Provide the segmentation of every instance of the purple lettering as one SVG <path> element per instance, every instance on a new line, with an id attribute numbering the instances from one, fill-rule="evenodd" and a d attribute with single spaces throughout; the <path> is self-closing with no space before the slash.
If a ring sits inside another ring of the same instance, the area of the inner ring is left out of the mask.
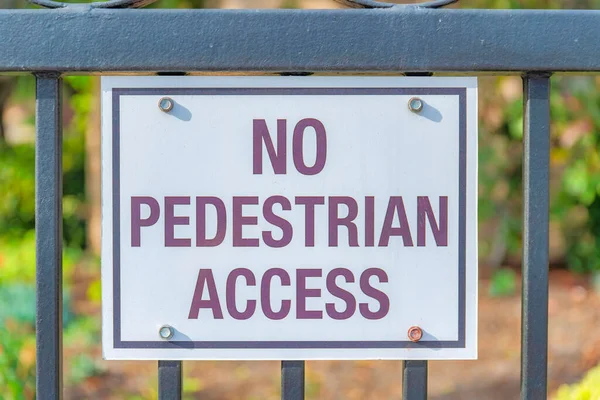
<path id="1" fill-rule="evenodd" d="M 374 220 L 374 196 L 366 196 L 365 199 L 365 247 L 374 247 L 374 237 L 375 233 Z"/>
<path id="2" fill-rule="evenodd" d="M 187 238 L 174 238 L 174 229 L 175 225 L 189 225 L 189 216 L 174 216 L 174 205 L 190 205 L 190 197 L 165 197 L 165 247 L 191 247 L 191 239 Z"/>
<path id="3" fill-rule="evenodd" d="M 344 268 L 336 268 L 329 272 L 326 279 L 327 290 L 334 296 L 342 300 L 346 303 L 346 307 L 344 311 L 338 312 L 335 307 L 335 303 L 326 303 L 326 312 L 332 319 L 339 320 L 344 320 L 352 317 L 356 309 L 356 301 L 352 293 L 339 287 L 336 281 L 337 277 L 342 276 L 346 282 L 352 283 L 355 281 L 353 273 L 349 270 Z"/>
<path id="4" fill-rule="evenodd" d="M 378 310 L 374 312 L 370 311 L 369 308 L 368 303 L 360 303 L 359 308 L 360 312 L 363 317 L 370 320 L 376 320 L 384 318 L 388 313 L 390 304 L 388 296 L 383 292 L 371 286 L 370 281 L 370 276 L 375 276 L 379 278 L 379 282 L 386 283 L 388 282 L 388 276 L 382 269 L 376 268 L 369 268 L 362 273 L 360 279 L 360 287 L 364 294 L 378 301 L 380 306 Z"/>
<path id="5" fill-rule="evenodd" d="M 243 205 L 258 205 L 258 197 L 254 196 L 249 196 L 247 197 L 233 197 L 233 247 L 259 247 L 259 239 L 255 238 L 243 238 L 243 225 L 257 225 L 257 216 L 243 216 L 242 211 Z"/>
<path id="6" fill-rule="evenodd" d="M 378 247 L 387 247 L 391 236 L 402 236 L 404 246 L 408 247 L 413 246 L 412 238 L 408 222 L 405 211 L 403 200 L 401 196 L 392 196 L 389 200 L 387 209 L 383 224 Z M 397 213 L 400 224 L 400 227 L 392 227 L 395 213 Z"/>
<path id="7" fill-rule="evenodd" d="M 236 320 L 247 320 L 254 314 L 256 307 L 256 300 L 249 300 L 247 301 L 245 310 L 241 312 L 236 309 L 236 281 L 239 276 L 243 276 L 246 280 L 248 286 L 256 286 L 256 280 L 254 274 L 249 269 L 243 268 L 238 268 L 231 271 L 227 279 L 226 286 L 226 303 L 229 314 Z"/>
<path id="8" fill-rule="evenodd" d="M 324 197 L 318 197 L 309 196 L 305 197 L 295 197 L 295 205 L 305 205 L 305 247 L 315 247 L 315 205 L 320 205 L 324 204 Z"/>
<path id="9" fill-rule="evenodd" d="M 262 154 L 263 154 L 261 143 L 264 142 L 267 153 L 275 174 L 286 174 L 286 119 L 277 119 L 277 152 L 275 150 L 265 119 L 255 119 L 253 122 L 253 174 L 262 174 L 263 170 Z"/>
<path id="10" fill-rule="evenodd" d="M 152 197 L 146 196 L 141 196 L 137 197 L 131 197 L 131 247 L 141 247 L 141 227 L 146 227 L 154 225 L 158 221 L 160 213 L 160 207 L 158 201 Z M 141 219 L 141 205 L 144 204 L 150 207 L 150 215 L 145 219 Z"/>
<path id="11" fill-rule="evenodd" d="M 310 297 L 321 297 L 321 289 L 307 289 L 306 284 L 306 279 L 309 277 L 322 277 L 322 270 L 318 269 L 298 269 L 296 272 L 296 280 L 297 296 L 296 315 L 297 319 L 322 319 L 322 311 L 318 310 L 306 310 L 306 299 Z"/>
<path id="12" fill-rule="evenodd" d="M 448 246 L 448 232 L 447 228 L 448 216 L 448 196 L 439 196 L 439 226 L 437 223 L 428 197 L 424 196 L 419 196 L 417 199 L 418 206 L 417 207 L 418 220 L 417 233 L 417 246 L 426 246 L 426 219 L 428 220 L 437 246 Z"/>
<path id="13" fill-rule="evenodd" d="M 188 319 L 198 319 L 199 312 L 201 308 L 211 309 L 213 314 L 213 319 L 223 319 L 223 316 L 217 292 L 212 270 L 208 269 L 200 269 L 199 272 L 195 289 L 188 317 Z M 202 295 L 206 284 L 209 296 L 208 300 L 202 300 Z"/>
<path id="14" fill-rule="evenodd" d="M 319 120 L 312 118 L 306 118 L 298 122 L 294 128 L 293 139 L 293 160 L 296 168 L 302 175 L 315 175 L 321 172 L 325 166 L 327 153 L 327 144 L 325 127 Z M 304 162 L 303 145 L 303 140 L 306 127 L 311 127 L 314 129 L 316 136 L 316 157 L 314 165 L 311 167 L 306 166 Z"/>
<path id="15" fill-rule="evenodd" d="M 358 216 L 358 206 L 356 201 L 352 197 L 342 196 L 337 197 L 329 197 L 329 247 L 338 247 L 338 227 L 341 225 L 346 226 L 348 230 L 348 241 L 350 247 L 358 247 L 358 230 L 353 220 Z M 343 204 L 347 206 L 348 210 L 347 216 L 341 219 L 338 214 L 338 204 Z"/>
<path id="16" fill-rule="evenodd" d="M 282 230 L 282 238 L 278 240 L 273 239 L 272 231 L 263 231 L 262 236 L 265 244 L 270 247 L 278 248 L 286 246 L 291 242 L 293 235 L 293 229 L 291 223 L 283 218 L 273 213 L 273 204 L 280 204 L 283 210 L 291 210 L 291 205 L 289 200 L 282 196 L 271 196 L 264 201 L 263 208 L 263 214 L 266 221 L 278 227 Z"/>
<path id="17" fill-rule="evenodd" d="M 219 245 L 224 241 L 226 230 L 226 213 L 225 206 L 222 200 L 216 197 L 196 197 L 196 247 L 214 247 Z M 215 237 L 211 239 L 206 239 L 206 205 L 209 204 L 215 207 L 217 218 L 217 225 Z"/>
<path id="18" fill-rule="evenodd" d="M 264 315 L 271 320 L 280 320 L 285 318 L 289 314 L 291 307 L 291 301 L 287 299 L 283 300 L 282 299 L 280 311 L 274 312 L 271 306 L 271 281 L 274 276 L 279 276 L 282 286 L 290 286 L 291 282 L 289 274 L 284 270 L 280 268 L 273 268 L 266 271 L 261 280 L 261 304 Z"/>

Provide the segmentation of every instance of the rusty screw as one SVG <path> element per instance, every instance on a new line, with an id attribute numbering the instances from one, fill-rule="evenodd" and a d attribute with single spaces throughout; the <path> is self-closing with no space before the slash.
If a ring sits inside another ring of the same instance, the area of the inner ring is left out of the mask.
<path id="1" fill-rule="evenodd" d="M 171 98 L 167 97 L 163 97 L 159 100 L 158 105 L 160 110 L 167 113 L 171 111 L 172 110 L 174 106 L 174 102 Z"/>
<path id="2" fill-rule="evenodd" d="M 421 328 L 417 326 L 413 326 L 408 329 L 408 337 L 412 342 L 416 342 L 420 341 L 423 335 L 423 332 Z"/>

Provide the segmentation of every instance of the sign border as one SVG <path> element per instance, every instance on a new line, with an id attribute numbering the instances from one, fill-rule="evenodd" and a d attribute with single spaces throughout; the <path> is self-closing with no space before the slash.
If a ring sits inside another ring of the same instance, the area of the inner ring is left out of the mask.
<path id="1" fill-rule="evenodd" d="M 186 88 L 112 88 L 112 198 L 113 220 L 112 227 L 113 249 L 113 348 L 118 349 L 288 349 L 404 349 L 412 348 L 433 349 L 466 349 L 466 178 L 467 156 L 466 140 L 467 132 L 467 111 L 466 104 L 467 88 L 463 87 L 396 87 L 392 88 L 370 87 L 343 88 L 335 87 L 303 87 L 245 88 L 217 87 L 213 88 L 190 87 Z M 459 194 L 458 309 L 458 341 L 425 341 L 413 342 L 408 340 L 398 341 L 122 341 L 121 336 L 120 227 L 120 97 L 128 95 L 238 95 L 326 95 L 331 96 L 342 95 L 456 95 L 459 99 Z"/>

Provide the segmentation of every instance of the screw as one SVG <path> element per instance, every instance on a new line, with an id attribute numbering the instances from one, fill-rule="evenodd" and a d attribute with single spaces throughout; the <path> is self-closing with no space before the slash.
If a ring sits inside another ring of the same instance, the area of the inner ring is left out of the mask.
<path id="1" fill-rule="evenodd" d="M 409 100 L 408 105 L 409 108 L 411 112 L 417 113 L 421 112 L 423 108 L 423 102 L 420 98 L 414 97 Z"/>
<path id="2" fill-rule="evenodd" d="M 170 340 L 174 335 L 174 330 L 171 326 L 167 325 L 164 325 L 160 327 L 159 331 L 159 335 L 162 339 L 166 340 Z"/>
<path id="3" fill-rule="evenodd" d="M 163 97 L 159 100 L 158 105 L 160 110 L 164 112 L 169 112 L 173 109 L 174 105 L 174 101 L 171 98 L 167 97 Z"/>
<path id="4" fill-rule="evenodd" d="M 417 326 L 413 326 L 408 329 L 408 337 L 412 342 L 416 342 L 420 341 L 423 335 L 423 332 L 421 328 Z"/>

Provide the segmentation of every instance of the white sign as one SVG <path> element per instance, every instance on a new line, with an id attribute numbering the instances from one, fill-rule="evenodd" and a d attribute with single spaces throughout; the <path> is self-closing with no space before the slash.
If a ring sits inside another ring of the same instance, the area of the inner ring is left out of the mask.
<path id="1" fill-rule="evenodd" d="M 477 91 L 475 78 L 351 77 L 106 77 L 102 79 L 103 234 L 102 238 L 103 348 L 106 359 L 466 359 L 477 357 Z"/>

